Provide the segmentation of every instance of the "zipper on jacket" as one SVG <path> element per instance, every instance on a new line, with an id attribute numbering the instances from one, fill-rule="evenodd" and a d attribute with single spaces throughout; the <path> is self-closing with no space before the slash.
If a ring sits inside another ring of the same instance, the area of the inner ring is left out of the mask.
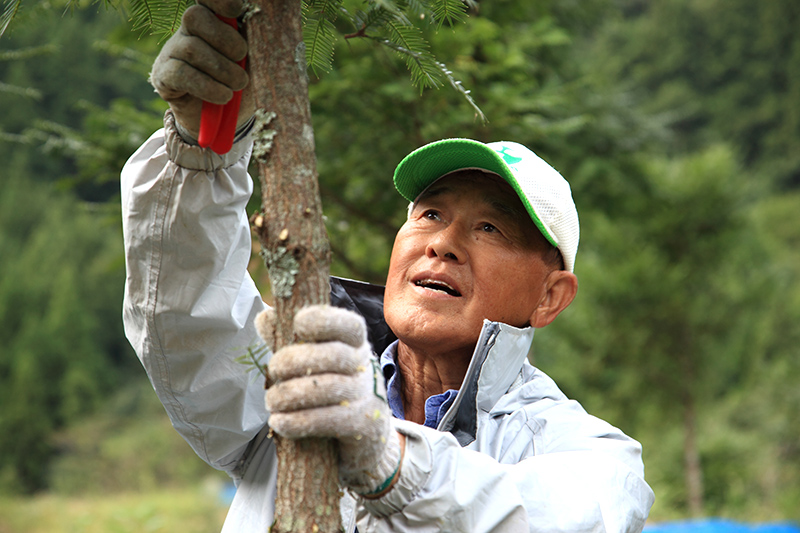
<path id="1" fill-rule="evenodd" d="M 494 345 L 496 338 L 500 331 L 500 325 L 494 322 L 486 322 L 483 327 L 464 379 L 453 403 L 438 424 L 437 430 L 442 431 L 448 431 L 452 432 L 456 423 L 455 419 L 459 411 L 465 397 L 474 388 L 474 395 L 477 395 L 477 381 L 480 375 L 481 369 L 488 353 Z M 462 446 L 464 446 L 469 443 L 464 443 L 459 440 Z M 477 413 L 473 413 L 473 416 L 477 417 Z M 472 437 L 473 441 L 475 437 L 473 433 Z"/>

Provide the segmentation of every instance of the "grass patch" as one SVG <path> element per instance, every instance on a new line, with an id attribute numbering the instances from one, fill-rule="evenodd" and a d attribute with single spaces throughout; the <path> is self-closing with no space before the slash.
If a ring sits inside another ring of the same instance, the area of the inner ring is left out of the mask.
<path id="1" fill-rule="evenodd" d="M 185 533 L 218 533 L 221 529 L 228 508 L 220 501 L 217 490 L 207 487 L 164 490 L 143 493 L 124 493 L 105 495 L 88 495 L 77 497 L 45 494 L 31 497 L 0 497 L 0 533 L 172 533 L 178 531 Z"/>

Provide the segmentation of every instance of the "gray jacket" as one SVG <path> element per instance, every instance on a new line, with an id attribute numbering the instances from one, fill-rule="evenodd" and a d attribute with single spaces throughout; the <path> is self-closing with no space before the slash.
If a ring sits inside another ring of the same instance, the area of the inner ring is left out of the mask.
<path id="1" fill-rule="evenodd" d="M 262 384 L 233 360 L 258 341 L 252 320 L 265 306 L 246 269 L 250 258 L 250 231 L 244 208 L 253 188 L 246 172 L 250 149 L 249 140 L 238 142 L 230 153 L 220 156 L 182 143 L 168 113 L 164 129 L 153 135 L 129 160 L 122 172 L 122 199 L 127 275 L 124 310 L 125 330 L 173 424 L 203 460 L 231 475 L 238 487 L 223 532 L 263 533 L 273 521 L 276 468 L 274 445 L 268 434 Z M 431 531 L 640 532 L 653 501 L 653 493 L 644 480 L 640 445 L 612 426 L 586 413 L 579 404 L 566 398 L 551 379 L 526 361 L 534 330 L 486 322 L 462 387 L 437 431 L 396 419 L 396 428 L 407 436 L 405 455 L 398 484 L 382 498 L 369 501 L 343 497 L 341 511 L 349 531 L 357 517 L 359 531 Z M 359 299 L 360 288 L 347 282 L 333 282 L 333 299 L 340 305 L 355 307 L 373 323 L 371 342 L 379 351 L 392 335 L 381 322 L 379 298 Z"/>

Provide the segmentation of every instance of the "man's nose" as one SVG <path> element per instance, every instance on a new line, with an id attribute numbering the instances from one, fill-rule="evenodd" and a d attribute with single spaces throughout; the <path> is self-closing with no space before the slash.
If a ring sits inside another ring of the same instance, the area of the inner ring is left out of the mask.
<path id="1" fill-rule="evenodd" d="M 450 224 L 433 235 L 426 248 L 426 255 L 431 258 L 436 257 L 442 260 L 448 260 L 455 261 L 459 263 L 463 262 L 466 256 L 466 252 L 463 245 L 464 236 L 456 224 Z"/>

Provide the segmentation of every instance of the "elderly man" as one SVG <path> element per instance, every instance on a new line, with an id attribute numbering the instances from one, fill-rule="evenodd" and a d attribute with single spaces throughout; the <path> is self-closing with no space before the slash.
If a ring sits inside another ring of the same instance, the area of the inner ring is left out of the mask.
<path id="1" fill-rule="evenodd" d="M 122 172 L 122 201 L 127 270 L 124 316 L 127 333 L 175 427 L 204 461 L 231 474 L 238 489 L 222 531 L 264 533 L 273 520 L 277 460 L 269 429 L 289 437 L 324 436 L 339 439 L 343 518 L 349 531 L 413 531 L 640 532 L 654 498 L 644 479 L 640 445 L 617 429 L 587 413 L 526 359 L 535 329 L 549 324 L 572 302 L 578 287 L 573 270 L 578 241 L 578 219 L 567 182 L 525 146 L 510 142 L 486 143 L 452 138 L 425 146 L 406 157 L 395 170 L 395 186 L 412 205 L 394 244 L 385 290 L 345 280 L 331 280 L 333 306 L 302 309 L 294 321 L 301 344 L 284 347 L 269 360 L 270 372 L 277 382 L 266 394 L 233 360 L 260 337 L 270 343 L 272 316 L 246 271 L 250 255 L 250 232 L 244 208 L 253 188 L 246 171 L 251 144 L 246 131 L 251 108 L 245 99 L 234 149 L 221 156 L 195 145 L 201 99 L 221 101 L 246 84 L 248 76 L 235 64 L 247 50 L 242 38 L 200 5 L 190 9 L 179 32 L 165 45 L 153 68 L 152 83 L 170 105 L 164 124 L 129 160 Z"/>

